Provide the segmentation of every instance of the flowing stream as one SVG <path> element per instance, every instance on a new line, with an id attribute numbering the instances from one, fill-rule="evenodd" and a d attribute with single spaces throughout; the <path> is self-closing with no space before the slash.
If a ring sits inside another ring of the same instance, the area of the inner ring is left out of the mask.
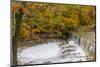
<path id="1" fill-rule="evenodd" d="M 39 64 L 54 63 L 58 63 L 67 62 L 71 62 L 86 61 L 95 60 L 95 43 L 96 42 L 85 39 L 82 37 L 75 35 L 71 34 L 73 35 L 69 36 L 69 40 L 67 41 L 63 40 L 59 41 L 61 40 L 56 40 L 54 41 L 41 44 L 34 46 L 33 46 L 26 48 L 18 48 L 18 64 Z"/>

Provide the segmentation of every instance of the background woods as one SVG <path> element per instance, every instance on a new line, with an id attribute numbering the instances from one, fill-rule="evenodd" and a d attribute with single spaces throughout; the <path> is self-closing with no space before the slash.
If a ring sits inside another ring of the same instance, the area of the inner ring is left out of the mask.
<path id="1" fill-rule="evenodd" d="M 36 33 L 55 33 L 59 35 L 59 34 L 63 34 L 62 35 L 68 31 L 92 31 L 94 30 L 90 28 L 94 28 L 95 30 L 95 7 L 93 6 L 88 6 L 74 5 L 70 5 L 58 4 L 60 5 L 56 4 L 44 3 L 40 3 L 24 2 L 14 2 L 12 3 L 13 7 L 12 6 L 13 12 L 12 10 L 13 14 L 12 16 L 13 18 L 13 33 L 14 33 L 16 25 L 20 22 L 17 21 L 20 21 L 21 22 L 19 26 L 20 26 L 20 30 L 19 34 L 21 38 L 25 38 L 32 37 L 32 33 L 34 35 Z M 23 13 L 23 15 L 24 16 L 19 16 L 22 15 L 22 14 L 19 13 Z M 18 20 L 17 19 L 16 15 L 17 17 L 18 15 Z M 87 28 L 87 30 L 85 29 L 83 28 Z M 22 18 L 19 18 L 20 17 Z"/>

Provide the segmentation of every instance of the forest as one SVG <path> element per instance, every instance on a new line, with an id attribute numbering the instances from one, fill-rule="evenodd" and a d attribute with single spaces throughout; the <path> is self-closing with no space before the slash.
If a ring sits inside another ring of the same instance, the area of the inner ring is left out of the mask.
<path id="1" fill-rule="evenodd" d="M 52 38 L 52 34 L 55 34 L 59 36 L 63 36 L 67 31 L 95 31 L 95 7 L 93 6 L 88 6 L 90 5 L 85 6 L 77 5 L 71 5 L 59 4 L 43 3 L 38 3 L 26 2 L 28 3 L 24 2 L 13 2 L 12 5 L 13 5 L 12 10 L 13 15 L 12 16 L 13 20 L 12 21 L 13 29 L 12 27 L 13 31 L 13 34 L 15 34 L 16 30 L 15 28 L 17 27 L 17 28 L 19 27 L 20 28 L 19 33 L 20 38 L 25 39 L 30 39 L 30 38 L 34 39 L 38 38 L 38 33 L 39 34 L 42 33 L 40 34 L 47 33 L 45 34 L 50 34 L 49 37 Z M 20 22 L 18 26 L 17 25 L 18 22 Z M 34 35 L 37 36 L 37 37 L 34 37 Z"/>
<path id="2" fill-rule="evenodd" d="M 61 39 L 65 39 L 67 34 L 66 33 L 71 31 L 72 32 L 95 32 L 96 18 L 96 8 L 95 6 L 87 5 L 82 6 L 84 5 L 67 4 L 63 4 L 49 3 L 30 2 L 17 1 L 13 1 L 12 4 L 12 8 L 11 6 L 12 12 L 12 23 L 11 21 L 12 29 L 12 37 L 13 45 L 16 45 L 12 48 L 15 48 L 13 51 L 16 51 L 16 48 L 15 46 L 18 44 L 18 41 L 25 41 L 23 42 L 28 41 L 35 42 L 37 43 L 41 41 L 45 41 L 45 39 L 55 39 L 59 38 Z M 13 54 L 16 55 L 13 57 L 16 57 L 17 54 Z M 14 63 L 16 63 L 16 60 L 14 60 Z"/>

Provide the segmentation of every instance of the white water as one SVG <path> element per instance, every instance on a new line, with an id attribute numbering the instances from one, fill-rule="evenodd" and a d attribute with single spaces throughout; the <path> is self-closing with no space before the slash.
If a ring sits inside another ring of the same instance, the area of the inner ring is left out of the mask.
<path id="1" fill-rule="evenodd" d="M 77 45 L 72 41 L 69 41 L 67 45 L 67 43 L 63 43 L 65 44 L 61 46 L 58 45 L 62 43 L 63 42 L 54 42 L 46 43 L 35 46 L 30 47 L 22 50 L 22 52 L 19 52 L 18 50 L 18 60 L 19 64 L 37 64 L 50 63 L 54 63 L 67 62 L 71 62 L 82 61 L 86 61 L 85 54 L 83 50 Z M 69 50 L 74 50 L 72 51 L 67 51 Z"/>

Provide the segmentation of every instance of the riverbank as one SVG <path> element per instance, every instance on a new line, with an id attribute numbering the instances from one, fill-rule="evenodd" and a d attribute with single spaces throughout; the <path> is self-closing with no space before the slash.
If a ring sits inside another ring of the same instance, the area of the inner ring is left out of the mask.
<path id="1" fill-rule="evenodd" d="M 29 40 L 23 39 L 19 39 L 18 43 L 18 47 L 26 47 L 36 45 L 41 44 L 45 42 L 48 42 L 53 41 L 51 42 L 55 41 L 59 41 L 60 39 L 60 41 L 65 40 L 66 41 L 72 37 L 74 33 L 75 37 L 76 36 L 82 37 L 88 40 L 96 42 L 95 41 L 95 32 L 69 32 L 71 33 L 67 33 L 62 36 L 59 36 L 55 34 L 45 34 L 47 33 L 43 34 L 38 34 L 33 36 L 34 39 Z M 48 36 L 53 36 L 51 38 Z M 36 40 L 35 38 L 36 36 Z"/>

